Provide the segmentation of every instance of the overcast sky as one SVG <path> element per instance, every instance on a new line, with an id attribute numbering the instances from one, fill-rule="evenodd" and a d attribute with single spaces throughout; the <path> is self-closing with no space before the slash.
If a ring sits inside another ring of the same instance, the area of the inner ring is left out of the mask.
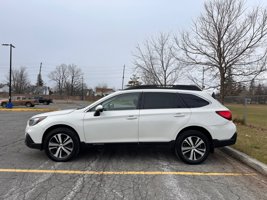
<path id="1" fill-rule="evenodd" d="M 0 6 L 1 10 L 0 15 L 0 43 L 11 43 L 17 47 L 13 51 L 13 67 L 16 68 L 23 66 L 27 67 L 28 74 L 32 82 L 35 83 L 37 78 L 40 62 L 43 62 L 42 76 L 46 85 L 53 86 L 47 75 L 54 70 L 56 66 L 63 63 L 68 64 L 75 64 L 81 68 L 84 73 L 84 79 L 89 87 L 94 87 L 101 83 L 105 83 L 111 87 L 120 88 L 122 79 L 122 69 L 124 64 L 126 65 L 125 84 L 131 76 L 133 65 L 133 53 L 137 44 L 142 42 L 150 37 L 162 32 L 176 33 L 180 30 L 189 29 L 193 20 L 202 12 L 204 0 L 102 0 L 0 0 Z M 9 61 L 9 51 L 8 47 L 0 46 L 0 83 L 5 81 L 5 77 L 8 73 Z M 267 6 L 267 0 L 247 0 L 247 6 L 251 6 L 259 4 Z"/>

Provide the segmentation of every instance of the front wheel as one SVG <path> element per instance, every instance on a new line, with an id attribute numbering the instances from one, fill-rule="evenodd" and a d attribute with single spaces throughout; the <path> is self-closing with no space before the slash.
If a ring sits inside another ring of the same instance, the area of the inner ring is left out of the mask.
<path id="1" fill-rule="evenodd" d="M 2 107 L 5 108 L 6 108 L 7 104 L 8 103 L 2 103 Z"/>
<path id="2" fill-rule="evenodd" d="M 69 160 L 77 156 L 79 152 L 80 147 L 79 142 L 79 140 L 76 135 L 73 131 L 67 128 L 58 128 L 53 130 L 46 136 L 46 137 L 44 141 L 44 148 L 46 153 L 49 158 L 55 161 L 60 162 L 64 162 Z"/>
<path id="3" fill-rule="evenodd" d="M 175 148 L 175 152 L 178 157 L 186 163 L 191 164 L 199 164 L 206 160 L 209 154 L 210 150 L 210 143 L 208 139 L 202 132 L 194 130 L 188 130 L 190 131 L 186 131 L 179 136 L 178 137 L 176 141 Z"/>

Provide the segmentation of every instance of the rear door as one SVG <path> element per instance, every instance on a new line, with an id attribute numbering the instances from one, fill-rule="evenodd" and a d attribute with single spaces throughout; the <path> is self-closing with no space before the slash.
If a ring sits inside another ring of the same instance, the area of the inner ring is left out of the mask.
<path id="1" fill-rule="evenodd" d="M 173 92 L 144 92 L 142 99 L 142 106 L 140 111 L 139 126 L 139 142 L 164 142 L 174 140 L 178 132 L 188 121 L 190 117 L 191 113 L 190 109 L 186 107 L 182 100 L 180 98 L 177 93 Z"/>

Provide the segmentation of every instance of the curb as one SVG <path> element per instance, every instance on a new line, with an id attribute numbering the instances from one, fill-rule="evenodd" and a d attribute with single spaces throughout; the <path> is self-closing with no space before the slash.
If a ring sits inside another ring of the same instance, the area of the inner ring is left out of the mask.
<path id="1" fill-rule="evenodd" d="M 266 176 L 267 176 L 267 165 L 251 157 L 246 154 L 239 151 L 230 147 L 224 147 L 219 149 L 221 150 L 221 151 L 240 161 L 252 168 L 258 172 Z"/>

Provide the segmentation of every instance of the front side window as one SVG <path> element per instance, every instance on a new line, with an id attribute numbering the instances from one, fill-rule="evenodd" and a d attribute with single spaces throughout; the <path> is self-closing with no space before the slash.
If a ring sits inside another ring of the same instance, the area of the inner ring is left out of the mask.
<path id="1" fill-rule="evenodd" d="M 185 107 L 183 103 L 180 99 L 176 93 L 155 92 L 146 92 L 148 93 L 144 93 L 144 100 L 143 98 L 144 109 L 160 109 L 177 108 L 183 108 Z"/>
<path id="2" fill-rule="evenodd" d="M 122 94 L 111 98 L 101 103 L 101 104 L 103 107 L 104 111 L 108 111 L 123 110 L 133 110 L 138 108 L 138 102 L 140 93 L 128 93 L 126 94 Z M 94 110 L 95 110 L 95 108 L 91 109 Z"/>

